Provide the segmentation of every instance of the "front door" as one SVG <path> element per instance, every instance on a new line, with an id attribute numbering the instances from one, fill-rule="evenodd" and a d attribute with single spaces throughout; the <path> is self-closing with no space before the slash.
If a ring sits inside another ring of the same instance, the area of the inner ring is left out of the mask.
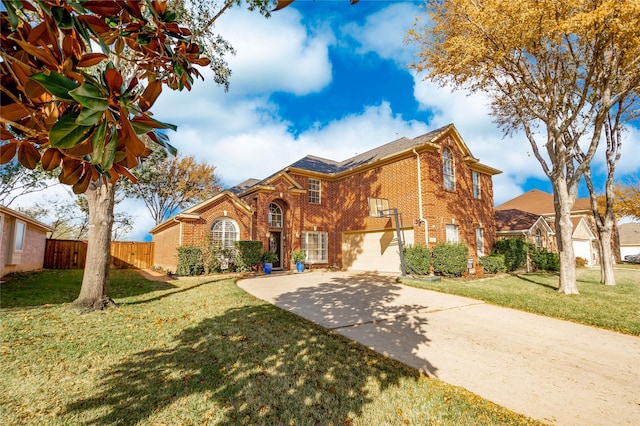
<path id="1" fill-rule="evenodd" d="M 277 231 L 275 232 L 272 231 L 269 240 L 269 250 L 277 254 L 278 258 L 277 262 L 273 262 L 273 268 L 281 269 L 283 264 L 282 261 L 281 239 L 282 233 Z"/>

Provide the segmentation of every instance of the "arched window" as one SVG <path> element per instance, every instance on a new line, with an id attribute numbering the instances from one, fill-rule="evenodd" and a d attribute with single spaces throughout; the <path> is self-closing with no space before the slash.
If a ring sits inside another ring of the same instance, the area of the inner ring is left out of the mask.
<path id="1" fill-rule="evenodd" d="M 442 154 L 443 166 L 444 188 L 447 190 L 455 190 L 455 178 L 454 163 L 452 154 L 449 148 L 445 148 Z"/>
<path id="2" fill-rule="evenodd" d="M 271 203 L 269 207 L 268 219 L 268 223 L 269 227 L 279 228 L 283 228 L 283 216 L 281 207 L 275 203 Z"/>
<path id="3" fill-rule="evenodd" d="M 212 234 L 213 244 L 218 247 L 225 249 L 234 247 L 234 242 L 239 240 L 239 229 L 237 223 L 232 219 L 225 217 L 214 220 L 212 227 Z"/>
<path id="4" fill-rule="evenodd" d="M 541 231 L 538 229 L 535 234 L 536 246 L 538 249 L 542 248 L 542 244 Z"/>

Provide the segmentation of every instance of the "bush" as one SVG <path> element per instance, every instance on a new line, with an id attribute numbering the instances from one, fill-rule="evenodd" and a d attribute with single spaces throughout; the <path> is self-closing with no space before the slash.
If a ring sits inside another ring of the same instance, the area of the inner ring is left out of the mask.
<path id="1" fill-rule="evenodd" d="M 431 264 L 431 254 L 428 248 L 423 246 L 415 246 L 409 245 L 404 247 L 403 251 L 404 255 L 406 273 L 412 275 L 429 275 Z"/>
<path id="2" fill-rule="evenodd" d="M 202 255 L 202 251 L 199 247 L 189 246 L 182 246 L 177 248 L 178 254 L 178 260 L 176 274 L 182 276 L 188 276 L 199 275 L 204 272 L 204 268 Z"/>
<path id="3" fill-rule="evenodd" d="M 492 254 L 492 255 L 479 258 L 479 264 L 482 266 L 484 273 L 491 274 L 495 274 L 500 272 L 504 272 L 508 269 L 505 264 L 504 256 L 500 254 Z"/>
<path id="4" fill-rule="evenodd" d="M 468 250 L 467 246 L 463 244 L 446 244 L 442 243 L 433 247 L 433 265 L 434 273 L 448 277 L 459 277 L 467 270 Z"/>
<path id="5" fill-rule="evenodd" d="M 559 271 L 559 255 L 556 253 L 550 251 L 545 248 L 539 249 L 534 248 L 530 252 L 530 256 L 533 268 L 536 270 L 553 271 Z"/>
<path id="6" fill-rule="evenodd" d="M 203 268 L 205 274 L 218 273 L 224 271 L 235 271 L 236 248 L 230 248 L 224 249 L 217 244 L 214 244 L 212 235 L 209 235 L 206 240 L 203 249 L 202 247 Z"/>
<path id="7" fill-rule="evenodd" d="M 493 252 L 496 254 L 500 254 L 504 256 L 505 265 L 508 271 L 512 272 L 518 269 L 525 267 L 527 259 L 528 249 L 528 244 L 523 238 L 508 238 L 498 240 L 494 243 Z"/>
<path id="8" fill-rule="evenodd" d="M 235 266 L 237 271 L 246 272 L 253 270 L 261 262 L 262 254 L 262 241 L 236 241 L 234 244 L 236 248 Z"/>

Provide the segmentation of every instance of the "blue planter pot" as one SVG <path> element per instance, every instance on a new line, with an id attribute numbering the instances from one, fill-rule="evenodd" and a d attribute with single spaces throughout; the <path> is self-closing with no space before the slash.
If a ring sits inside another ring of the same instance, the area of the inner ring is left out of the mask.
<path id="1" fill-rule="evenodd" d="M 263 270 L 265 274 L 269 274 L 272 272 L 273 264 L 271 263 L 264 263 L 263 266 Z"/>
<path id="2" fill-rule="evenodd" d="M 298 273 L 300 273 L 304 272 L 304 267 L 305 267 L 303 262 L 296 262 L 296 269 Z"/>

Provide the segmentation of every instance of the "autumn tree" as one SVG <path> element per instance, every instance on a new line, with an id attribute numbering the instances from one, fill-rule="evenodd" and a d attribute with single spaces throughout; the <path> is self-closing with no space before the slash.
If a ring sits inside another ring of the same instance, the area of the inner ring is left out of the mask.
<path id="1" fill-rule="evenodd" d="M 215 173 L 215 167 L 204 163 L 200 163 L 192 156 L 168 156 L 164 150 L 156 150 L 138 167 L 132 171 L 138 182 L 123 181 L 123 190 L 126 195 L 142 200 L 153 218 L 157 226 L 172 213 L 212 197 L 221 191 L 220 179 Z"/>
<path id="2" fill-rule="evenodd" d="M 620 100 L 636 97 L 640 81 L 640 3 L 628 0 L 570 0 L 558 2 L 495 0 L 446 0 L 429 2 L 426 9 L 429 20 L 425 23 L 420 18 L 408 35 L 409 40 L 419 45 L 418 61 L 411 66 L 437 82 L 487 94 L 496 122 L 507 135 L 517 131 L 524 133 L 553 188 L 556 232 L 560 257 L 559 291 L 568 294 L 578 294 L 572 236 L 571 210 L 576 198 L 579 184 L 596 153 L 606 121 Z"/>
<path id="3" fill-rule="evenodd" d="M 636 177 L 635 179 L 630 179 L 628 182 L 615 184 L 613 189 L 615 198 L 614 209 L 619 217 L 623 217 L 627 216 L 635 219 L 636 220 L 640 220 L 640 178 Z"/>

